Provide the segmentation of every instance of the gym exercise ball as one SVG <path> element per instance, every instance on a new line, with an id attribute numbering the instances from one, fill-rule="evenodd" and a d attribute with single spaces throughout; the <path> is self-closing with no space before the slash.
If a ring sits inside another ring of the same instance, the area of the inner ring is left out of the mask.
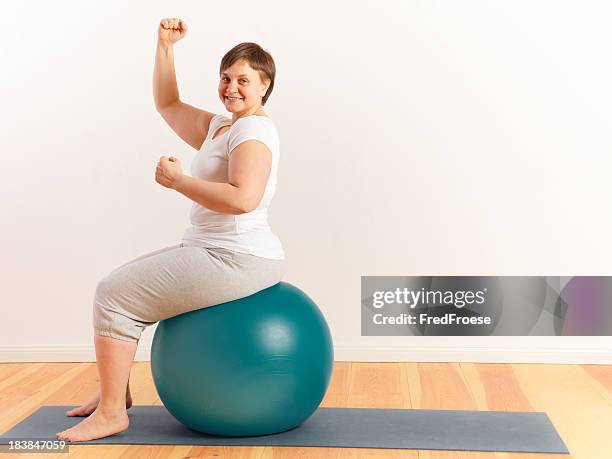
<path id="1" fill-rule="evenodd" d="M 282 432 L 299 426 L 314 413 L 324 396 L 331 377 L 333 362 L 333 349 L 330 331 L 323 315 L 315 303 L 301 290 L 286 282 L 280 282 L 251 296 L 182 314 L 159 322 L 153 338 L 151 353 L 151 367 L 154 382 L 161 400 L 168 411 L 179 421 L 189 428 L 204 433 L 226 436 L 253 436 Z"/>

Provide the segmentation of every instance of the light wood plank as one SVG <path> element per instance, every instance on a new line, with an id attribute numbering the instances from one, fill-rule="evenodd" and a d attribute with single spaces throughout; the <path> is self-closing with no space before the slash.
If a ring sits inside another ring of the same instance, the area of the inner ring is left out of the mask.
<path id="1" fill-rule="evenodd" d="M 74 378 L 86 370 L 90 363 L 61 364 L 55 363 L 44 363 L 39 371 L 29 377 L 27 381 L 20 381 L 9 387 L 12 389 L 7 398 L 0 401 L 0 432 L 4 432 L 10 427 L 26 417 L 43 405 L 61 404 L 51 401 L 49 394 L 62 389 L 67 397 L 71 390 L 70 384 L 74 382 Z M 4 394 L 5 390 L 0 392 Z"/>
<path id="2" fill-rule="evenodd" d="M 410 408 L 410 396 L 400 364 L 392 363 L 385 363 L 369 362 L 367 363 L 351 363 L 348 379 L 348 395 L 347 406 L 369 408 Z M 341 448 L 338 452 L 338 459 L 367 458 L 404 458 L 415 459 L 419 458 L 417 450 L 389 449 Z"/>
<path id="3" fill-rule="evenodd" d="M 578 369 L 573 365 L 561 365 L 513 364 L 512 367 L 523 392 L 533 407 L 535 411 L 546 412 L 551 421 L 563 439 L 571 453 L 578 459 L 598 459 L 610 457 L 612 449 L 612 440 L 610 436 L 612 429 L 612 408 Z"/>
<path id="4" fill-rule="evenodd" d="M 576 367 L 577 369 L 583 376 L 604 399 L 605 399 L 609 406 L 612 406 L 612 366 L 596 365 L 581 365 Z"/>
<path id="5" fill-rule="evenodd" d="M 478 410 L 489 411 L 514 411 L 531 412 L 535 411 L 533 407 L 523 392 L 511 366 L 506 364 L 484 364 L 460 363 L 461 368 L 476 404 Z M 495 452 L 493 456 L 497 459 L 567 459 L 572 456 L 553 454 L 507 453 Z"/>
<path id="6" fill-rule="evenodd" d="M 463 374 L 460 364 L 456 363 L 442 363 L 407 363 L 403 364 L 407 373 L 407 378 L 410 383 L 410 391 L 412 399 L 412 407 L 418 409 L 470 410 L 479 410 L 478 405 L 469 387 L 468 381 Z M 435 450 L 419 450 L 419 459 L 458 459 L 471 458 L 486 459 L 495 458 L 494 453 Z"/>

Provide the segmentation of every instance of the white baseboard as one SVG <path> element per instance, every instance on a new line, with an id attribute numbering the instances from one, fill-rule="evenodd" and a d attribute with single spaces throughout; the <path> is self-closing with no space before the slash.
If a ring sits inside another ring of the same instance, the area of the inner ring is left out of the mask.
<path id="1" fill-rule="evenodd" d="M 612 348 L 529 348 L 478 346 L 453 347 L 447 346 L 358 346 L 350 344 L 335 344 L 334 349 L 334 361 L 374 362 L 466 362 L 489 363 L 543 363 L 566 364 L 612 364 Z M 93 346 L 22 346 L 0 345 L 0 363 L 33 362 L 95 362 L 95 350 Z M 150 344 L 143 344 L 138 347 L 135 358 L 136 361 L 150 361 Z"/>

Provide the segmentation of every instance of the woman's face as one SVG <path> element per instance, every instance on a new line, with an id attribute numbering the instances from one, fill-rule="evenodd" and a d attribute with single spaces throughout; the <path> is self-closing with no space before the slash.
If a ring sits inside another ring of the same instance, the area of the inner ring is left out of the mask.
<path id="1" fill-rule="evenodd" d="M 241 114 L 246 113 L 254 113 L 260 108 L 262 99 L 266 92 L 268 85 L 262 82 L 258 72 L 250 67 L 248 63 L 243 60 L 239 60 L 230 67 L 221 73 L 219 85 L 219 95 L 227 110 L 233 113 Z"/>

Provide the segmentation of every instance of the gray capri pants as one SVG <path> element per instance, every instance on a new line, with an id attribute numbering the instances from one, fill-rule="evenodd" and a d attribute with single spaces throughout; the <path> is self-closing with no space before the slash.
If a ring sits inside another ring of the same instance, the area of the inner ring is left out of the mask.
<path id="1" fill-rule="evenodd" d="M 93 318 L 94 334 L 137 343 L 145 327 L 173 316 L 248 296 L 278 283 L 284 276 L 284 260 L 274 260 L 220 248 L 207 248 L 181 243 L 152 252 L 131 261 L 115 269 L 98 284 L 95 292 Z"/>

